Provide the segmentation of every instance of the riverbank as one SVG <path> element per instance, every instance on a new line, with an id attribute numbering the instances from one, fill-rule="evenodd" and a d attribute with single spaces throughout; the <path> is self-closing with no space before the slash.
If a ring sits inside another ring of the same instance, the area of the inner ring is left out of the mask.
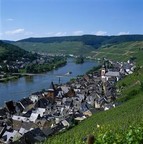
<path id="1" fill-rule="evenodd" d="M 21 73 L 6 73 L 4 77 L 0 79 L 0 82 L 7 82 L 11 80 L 15 80 L 24 76 L 31 76 L 43 74 L 50 71 L 57 69 L 64 66 L 65 64 L 66 66 L 67 61 L 66 60 L 62 61 L 59 61 L 54 64 L 50 65 L 50 66 L 49 68 L 49 64 L 41 65 L 35 65 L 35 69 L 34 67 L 30 68 L 30 66 L 28 72 L 35 72 L 33 73 L 26 73 L 26 70 L 22 69 L 24 70 L 21 70 Z M 30 70 L 31 69 L 33 70 Z"/>
<path id="2" fill-rule="evenodd" d="M 5 78 L 1 78 L 0 81 L 1 82 L 7 82 L 13 80 L 20 79 L 18 78 L 29 76 L 41 75 L 43 74 L 39 74 L 25 73 L 12 73 L 14 74 L 10 74 L 12 75 Z"/>

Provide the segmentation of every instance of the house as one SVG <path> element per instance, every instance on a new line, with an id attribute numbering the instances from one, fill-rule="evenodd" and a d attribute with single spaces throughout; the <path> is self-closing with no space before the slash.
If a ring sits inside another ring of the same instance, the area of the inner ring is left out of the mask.
<path id="1" fill-rule="evenodd" d="M 32 113 L 29 119 L 29 121 L 34 122 L 34 124 L 37 119 L 39 115 L 38 113 Z"/>
<path id="2" fill-rule="evenodd" d="M 64 126 L 65 127 L 69 127 L 71 125 L 65 120 L 61 121 L 61 122 Z"/>
<path id="3" fill-rule="evenodd" d="M 54 129 L 50 128 L 43 128 L 42 131 L 46 136 L 47 137 L 52 136 L 54 133 Z"/>
<path id="4" fill-rule="evenodd" d="M 6 108 L 0 108 L 0 118 L 6 118 L 7 116 L 6 112 L 7 113 L 8 112 Z"/>
<path id="5" fill-rule="evenodd" d="M 109 72 L 105 73 L 106 80 L 108 81 L 108 78 L 115 77 L 116 77 L 117 82 L 120 78 L 120 73 L 116 71 L 117 72 L 111 71 L 107 71 Z"/>
<path id="6" fill-rule="evenodd" d="M 16 130 L 9 132 L 10 131 L 5 131 L 5 132 L 2 136 L 3 143 L 7 143 L 6 144 L 11 141 L 12 141 L 14 137 L 18 132 Z"/>
<path id="7" fill-rule="evenodd" d="M 29 97 L 32 102 L 34 103 L 38 101 L 38 95 L 32 95 Z"/>
<path id="8" fill-rule="evenodd" d="M 96 109 L 100 109 L 100 103 L 97 102 L 99 101 L 95 101 L 95 107 Z"/>
<path id="9" fill-rule="evenodd" d="M 88 111 L 84 111 L 83 114 L 86 116 L 90 116 L 88 117 L 92 116 L 92 114 L 90 110 L 86 110 Z"/>
<path id="10" fill-rule="evenodd" d="M 66 94 L 69 90 L 71 88 L 65 85 L 64 85 L 62 86 L 61 87 L 61 88 L 63 92 L 63 94 Z"/>
<path id="11" fill-rule="evenodd" d="M 16 112 L 16 107 L 15 109 L 14 102 L 12 101 L 7 101 L 9 102 L 5 102 L 5 104 L 6 108 L 10 114 L 15 114 Z"/>
<path id="12" fill-rule="evenodd" d="M 30 131 L 29 131 L 23 135 L 24 139 L 23 143 L 26 142 L 24 143 L 31 144 L 38 143 L 44 141 L 46 139 L 46 135 L 42 132 L 43 131 L 39 129 L 41 128 L 38 128 L 34 129 Z"/>
<path id="13" fill-rule="evenodd" d="M 54 128 L 52 129 L 54 129 L 54 133 L 57 133 L 64 130 L 65 128 L 65 126 L 61 123 L 57 123 L 59 124 L 56 124 Z"/>
<path id="14" fill-rule="evenodd" d="M 45 98 L 42 98 L 38 100 L 35 105 L 35 108 L 47 108 L 47 107 L 52 105 L 49 100 Z"/>
<path id="15" fill-rule="evenodd" d="M 73 108 L 73 100 L 72 99 L 70 100 L 66 100 L 64 104 L 65 106 L 65 108 L 70 109 L 72 106 Z"/>
<path id="16" fill-rule="evenodd" d="M 83 113 L 77 112 L 74 114 L 74 119 L 78 121 L 82 121 L 82 120 L 86 119 L 86 117 Z"/>
<path id="17" fill-rule="evenodd" d="M 105 97 L 101 97 L 102 98 L 98 98 L 96 101 L 95 99 L 95 108 L 99 109 L 102 108 L 105 103 L 107 103 L 107 101 Z"/>
<path id="18" fill-rule="evenodd" d="M 57 106 L 61 106 L 62 104 L 62 99 L 56 99 L 56 101 L 55 101 Z"/>
<path id="19" fill-rule="evenodd" d="M 17 104 L 16 104 L 19 110 L 22 112 L 25 110 L 29 110 L 33 105 L 33 103 L 29 97 L 21 99 Z"/>
<path id="20" fill-rule="evenodd" d="M 128 63 L 124 63 L 123 66 L 122 66 L 125 71 L 125 74 L 128 75 L 128 74 L 132 74 L 134 70 L 134 67 L 131 63 L 127 62 Z"/>
<path id="21" fill-rule="evenodd" d="M 21 116 L 29 118 L 31 115 L 34 109 L 35 110 L 34 108 L 33 108 L 25 112 L 23 112 Z"/>
<path id="22" fill-rule="evenodd" d="M 24 122 L 29 122 L 29 118 L 21 116 L 13 115 L 12 117 L 12 121 L 13 120 Z"/>
<path id="23" fill-rule="evenodd" d="M 44 117 L 43 116 L 46 110 L 45 108 L 38 108 L 34 111 L 37 115 L 38 113 L 40 117 Z"/>
<path id="24" fill-rule="evenodd" d="M 19 132 L 22 136 L 23 135 L 29 131 L 24 128 L 22 126 L 19 130 Z"/>
<path id="25" fill-rule="evenodd" d="M 74 111 L 79 110 L 81 105 L 81 101 L 77 98 L 75 98 L 74 100 L 73 98 Z"/>
<path id="26" fill-rule="evenodd" d="M 73 88 L 68 89 L 70 90 L 65 94 L 65 97 L 74 97 L 75 96 L 75 92 Z"/>
<path id="27" fill-rule="evenodd" d="M 21 128 L 23 128 L 28 131 L 32 129 L 37 128 L 39 126 L 37 124 L 29 121 L 30 122 L 22 122 Z"/>
<path id="28" fill-rule="evenodd" d="M 83 78 L 87 83 L 90 79 L 88 75 L 84 75 Z"/>
<path id="29" fill-rule="evenodd" d="M 86 99 L 87 103 L 93 106 L 94 106 L 94 99 L 96 99 L 92 96 L 87 96 Z"/>
<path id="30" fill-rule="evenodd" d="M 87 111 L 89 109 L 87 103 L 85 102 L 81 102 L 81 105 L 80 110 L 83 112 Z"/>
<path id="31" fill-rule="evenodd" d="M 76 94 L 77 97 L 80 102 L 84 100 L 85 99 L 85 95 L 83 94 Z"/>

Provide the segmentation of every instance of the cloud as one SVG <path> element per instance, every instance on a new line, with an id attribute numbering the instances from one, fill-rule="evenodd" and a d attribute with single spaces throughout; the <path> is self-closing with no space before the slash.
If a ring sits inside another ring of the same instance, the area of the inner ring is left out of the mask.
<path id="1" fill-rule="evenodd" d="M 58 33 L 54 33 L 53 36 L 66 36 L 67 34 L 67 32 L 56 32 Z"/>
<path id="2" fill-rule="evenodd" d="M 94 34 L 99 36 L 103 36 L 107 35 L 107 32 L 106 31 L 98 31 Z"/>
<path id="3" fill-rule="evenodd" d="M 8 31 L 5 32 L 6 35 L 13 35 L 20 34 L 24 34 L 25 30 L 21 28 L 17 29 Z"/>
<path id="4" fill-rule="evenodd" d="M 120 32 L 116 35 L 127 35 L 131 33 L 128 32 Z"/>
<path id="5" fill-rule="evenodd" d="M 5 20 L 9 21 L 14 21 L 14 19 L 12 18 L 9 18 Z"/>
<path id="6" fill-rule="evenodd" d="M 85 33 L 83 31 L 79 30 L 78 31 L 74 31 L 73 34 L 74 35 L 83 35 Z"/>

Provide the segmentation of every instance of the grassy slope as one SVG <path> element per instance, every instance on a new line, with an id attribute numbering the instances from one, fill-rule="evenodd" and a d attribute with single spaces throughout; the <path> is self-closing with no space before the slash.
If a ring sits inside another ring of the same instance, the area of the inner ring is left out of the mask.
<path id="1" fill-rule="evenodd" d="M 27 42 L 17 42 L 16 45 L 24 49 L 29 51 L 44 52 L 58 54 L 76 54 L 78 55 L 83 54 L 83 55 L 88 53 L 94 50 L 94 48 L 88 45 L 85 45 L 81 42 L 65 42 L 57 43 L 59 42 L 49 43 L 43 43 Z"/>
<path id="2" fill-rule="evenodd" d="M 91 117 L 82 122 L 77 126 L 71 129 L 66 132 L 49 138 L 45 143 L 48 144 L 78 144 L 85 143 L 82 139 L 88 135 L 90 134 L 94 134 L 97 140 L 97 143 L 103 143 L 110 144 L 114 142 L 119 143 L 135 143 L 139 138 L 143 140 L 143 127 L 139 127 L 140 123 L 141 125 L 143 121 L 143 91 L 141 87 L 141 82 L 143 82 L 143 69 L 139 69 L 134 73 L 133 74 L 128 76 L 117 84 L 117 87 L 120 87 L 124 85 L 124 87 L 122 90 L 121 95 L 123 95 L 119 97 L 118 101 L 124 102 L 123 104 L 115 108 L 105 112 L 102 112 L 95 114 Z M 135 56 L 137 57 L 136 62 L 141 65 L 143 61 L 142 55 L 143 51 L 139 51 L 139 48 L 143 46 L 143 42 L 137 42 L 133 43 L 124 43 L 109 47 L 109 51 L 105 48 L 102 49 L 98 51 L 98 56 L 101 57 L 105 56 L 105 57 L 109 56 L 113 59 L 120 60 L 125 60 L 129 58 L 131 56 Z M 122 55 L 120 57 L 119 55 L 119 51 L 121 50 Z M 136 129 L 131 129 L 130 126 L 134 126 L 135 128 Z M 97 129 L 97 124 L 101 126 Z M 103 52 L 100 56 L 99 52 Z M 118 50 L 119 47 L 123 49 Z M 133 93 L 134 90 L 137 93 Z M 136 142 L 139 143 L 141 142 Z"/>
<path id="3" fill-rule="evenodd" d="M 140 65 L 143 60 L 142 56 L 143 52 L 143 50 L 140 50 L 138 49 L 143 47 L 143 41 L 138 41 L 136 42 L 127 42 L 114 45 L 108 47 L 106 46 L 105 45 L 100 48 L 96 51 L 95 51 L 91 54 L 96 58 L 100 58 L 104 57 L 115 60 L 124 61 L 128 60 L 129 58 L 133 56 L 137 57 L 137 61 Z"/>

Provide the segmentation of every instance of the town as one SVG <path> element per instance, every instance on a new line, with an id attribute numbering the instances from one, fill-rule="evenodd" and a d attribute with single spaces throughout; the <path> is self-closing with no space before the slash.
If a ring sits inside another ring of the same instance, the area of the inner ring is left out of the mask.
<path id="1" fill-rule="evenodd" d="M 115 62 L 110 60 L 104 59 L 104 62 L 100 69 L 91 73 L 82 76 L 70 81 L 65 84 L 55 84 L 51 81 L 51 86 L 46 90 L 39 92 L 32 93 L 29 97 L 24 98 L 17 102 L 11 101 L 5 102 L 5 107 L 0 109 L 0 143 L 4 143 L 23 144 L 29 143 L 33 144 L 37 142 L 42 142 L 49 137 L 73 127 L 94 114 L 99 111 L 105 111 L 115 107 L 120 104 L 114 102 L 118 96 L 119 91 L 116 87 L 116 82 L 128 75 L 133 73 L 136 67 L 134 63 L 129 60 L 126 62 Z"/>

